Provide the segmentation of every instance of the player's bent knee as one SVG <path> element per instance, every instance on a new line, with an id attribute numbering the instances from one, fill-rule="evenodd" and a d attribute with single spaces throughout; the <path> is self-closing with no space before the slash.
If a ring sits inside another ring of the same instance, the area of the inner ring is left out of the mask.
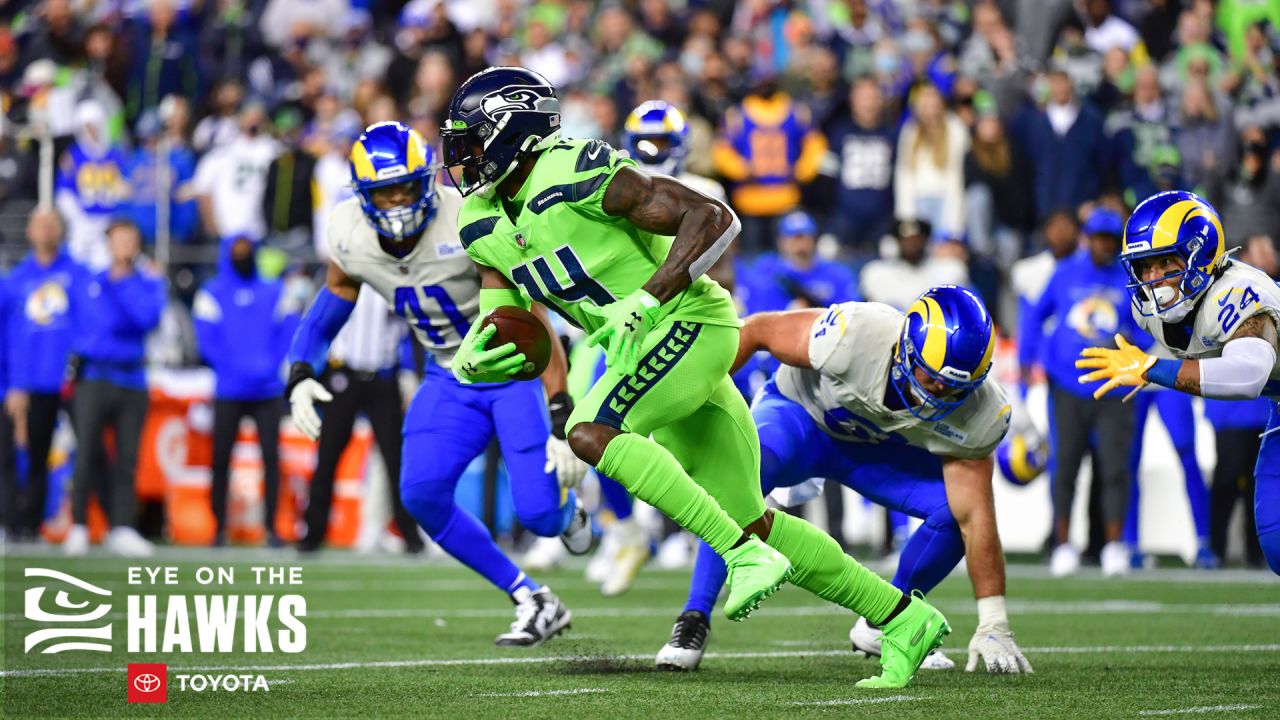
<path id="1" fill-rule="evenodd" d="M 622 432 L 615 428 L 595 422 L 580 422 L 572 426 L 567 438 L 571 449 L 583 461 L 593 466 L 598 465 L 609 442 Z"/>
<path id="2" fill-rule="evenodd" d="M 517 512 L 517 518 L 523 527 L 534 534 L 541 537 L 555 537 L 565 530 L 564 523 L 565 514 L 558 508 L 552 511 L 540 513 L 523 513 Z"/>
<path id="3" fill-rule="evenodd" d="M 949 506 L 945 504 L 935 510 L 924 519 L 924 523 L 932 528 L 942 531 L 954 530 L 955 533 L 960 533 L 960 526 L 958 521 L 953 514 Z"/>
<path id="4" fill-rule="evenodd" d="M 409 483 L 402 483 L 400 490 L 402 505 L 418 523 L 433 539 L 444 529 L 452 513 L 455 502 L 450 488 L 440 487 L 429 481 L 418 481 Z"/>

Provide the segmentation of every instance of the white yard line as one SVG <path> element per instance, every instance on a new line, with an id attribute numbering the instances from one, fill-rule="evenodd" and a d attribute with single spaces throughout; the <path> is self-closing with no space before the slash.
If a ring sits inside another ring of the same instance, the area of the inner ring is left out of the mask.
<path id="1" fill-rule="evenodd" d="M 927 700 L 932 698 L 903 695 L 894 695 L 882 697 L 826 700 L 820 701 L 796 701 L 788 704 L 794 706 L 831 706 L 862 705 L 886 703 L 918 701 Z"/>
<path id="2" fill-rule="evenodd" d="M 1246 617 L 1280 617 L 1280 603 L 1247 604 L 1225 603 L 1190 604 L 1116 600 L 1048 601 L 1010 599 L 1008 605 L 1010 613 L 1022 616 L 1165 614 Z M 504 618 L 512 615 L 509 608 L 374 608 L 329 610 L 315 609 L 316 602 L 312 601 L 306 617 L 311 619 L 480 618 Z M 608 607 L 570 608 L 578 617 L 674 617 L 677 613 L 674 608 L 630 608 L 612 606 Z M 832 604 L 823 605 L 767 606 L 758 611 L 761 616 L 808 616 L 849 615 L 847 610 Z M 970 601 L 938 601 L 935 605 L 947 613 L 973 613 L 975 605 Z M 273 593 L 262 592 L 270 589 L 256 587 L 243 589 L 248 594 L 282 594 L 299 592 L 306 596 L 307 588 L 278 587 Z M 0 617 L 5 622 L 21 622 L 26 619 L 19 613 L 3 613 Z M 111 620 L 125 619 L 125 613 L 115 612 L 103 616 Z M 228 592 L 227 588 L 219 587 L 220 592 Z"/>
<path id="3" fill-rule="evenodd" d="M 474 697 L 499 698 L 522 698 L 552 696 L 579 695 L 581 694 L 604 693 L 609 692 L 609 689 L 599 688 L 581 688 L 579 689 L 553 690 L 545 691 L 531 691 L 500 693 L 486 693 L 473 696 Z"/>
<path id="4" fill-rule="evenodd" d="M 1167 716 L 1189 714 L 1198 714 L 1222 712 L 1232 712 L 1256 709 L 1262 707 L 1261 705 L 1237 704 L 1232 705 L 1200 706 L 1179 709 L 1163 710 L 1151 710 L 1139 711 L 1137 715 L 1144 716 Z"/>
<path id="5" fill-rule="evenodd" d="M 653 654 L 648 653 L 625 655 L 584 655 L 451 659 L 421 659 L 278 665 L 251 665 L 169 666 L 172 672 L 247 672 L 316 671 L 373 668 L 398 668 L 458 666 L 520 665 L 555 663 L 582 663 L 600 659 L 622 662 L 652 662 Z M 1242 644 L 1238 645 L 1159 645 L 1052 647 L 1023 647 L 1025 654 L 1181 653 L 1280 652 L 1280 644 Z M 830 650 L 815 650 L 706 653 L 705 659 L 758 659 L 832 657 L 852 656 L 848 649 Z M 69 675 L 126 672 L 123 666 L 106 667 L 21 669 L 0 670 L 0 677 L 64 676 Z"/>

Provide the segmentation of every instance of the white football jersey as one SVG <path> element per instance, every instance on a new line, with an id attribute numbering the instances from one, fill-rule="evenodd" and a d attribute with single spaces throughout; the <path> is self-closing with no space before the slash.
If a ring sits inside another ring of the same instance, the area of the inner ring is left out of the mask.
<path id="1" fill-rule="evenodd" d="M 941 421 L 925 421 L 915 417 L 909 409 L 891 410 L 884 402 L 888 384 L 894 349 L 904 315 L 888 305 L 878 303 L 850 302 L 832 306 L 812 326 L 809 345 L 810 369 L 782 365 L 775 378 L 781 394 L 801 404 L 820 427 L 834 438 L 848 442 L 899 443 L 924 448 L 937 455 L 971 459 L 989 456 L 1009 429 L 1010 407 L 998 381 L 984 382 L 961 406 Z"/>
<path id="2" fill-rule="evenodd" d="M 1190 337 L 1183 342 L 1170 329 L 1183 326 L 1179 323 L 1169 327 L 1157 316 L 1142 316 L 1134 306 L 1133 312 L 1136 322 L 1162 346 L 1168 349 L 1176 358 L 1185 359 L 1212 358 L 1220 357 L 1224 346 L 1245 319 L 1259 313 L 1266 313 L 1280 328 L 1280 286 L 1262 271 L 1241 262 L 1229 260 L 1224 272 L 1210 284 L 1192 317 Z M 1280 397 L 1280 358 L 1278 358 L 1263 392 L 1267 397 Z"/>
<path id="3" fill-rule="evenodd" d="M 336 206 L 330 219 L 329 234 L 330 259 L 348 276 L 373 288 L 397 315 L 404 317 L 423 346 L 433 353 L 437 362 L 446 369 L 479 310 L 479 273 L 462 246 L 457 231 L 457 219 L 462 203 L 461 195 L 454 188 L 438 187 L 436 191 L 438 206 L 435 214 L 414 250 L 402 258 L 395 258 L 381 249 L 377 233 L 364 215 L 358 198 L 349 198 Z"/>

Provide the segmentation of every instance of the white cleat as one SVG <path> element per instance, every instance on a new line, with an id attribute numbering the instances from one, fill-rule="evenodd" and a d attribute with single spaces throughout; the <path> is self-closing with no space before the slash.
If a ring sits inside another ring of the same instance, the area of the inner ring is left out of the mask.
<path id="1" fill-rule="evenodd" d="M 665 570 L 686 568 L 691 566 L 693 559 L 693 553 L 691 541 L 685 531 L 679 531 L 671 535 L 660 543 L 656 559 L 656 566 Z"/>
<path id="2" fill-rule="evenodd" d="M 670 639 L 658 653 L 655 660 L 656 668 L 675 671 L 692 671 L 697 669 L 709 639 L 709 619 L 703 613 L 691 610 L 681 614 L 674 625 Z"/>
<path id="3" fill-rule="evenodd" d="M 1050 563 L 1050 572 L 1053 577 L 1065 577 L 1073 575 L 1079 570 L 1080 563 L 1079 552 L 1069 543 L 1064 543 L 1055 547 L 1052 553 Z"/>
<path id="4" fill-rule="evenodd" d="M 561 601 L 549 588 L 545 586 L 536 591 L 531 591 L 527 588 L 520 588 L 511 595 L 516 604 L 516 619 L 511 625 L 509 631 L 498 636 L 495 641 L 495 645 L 510 647 L 537 647 L 571 626 L 571 614 Z"/>
<path id="5" fill-rule="evenodd" d="M 567 554 L 566 548 L 559 538 L 538 537 L 532 544 L 519 563 L 520 567 L 528 571 L 544 571 L 556 569 L 560 566 Z"/>
<path id="6" fill-rule="evenodd" d="M 576 499 L 576 506 L 569 526 L 559 537 L 569 554 L 579 556 L 590 553 L 600 543 L 600 532 L 594 524 L 582 503 L 581 499 Z"/>
<path id="7" fill-rule="evenodd" d="M 614 560 L 620 545 L 619 535 L 622 521 L 616 521 L 604 530 L 600 544 L 585 569 L 584 576 L 587 581 L 597 585 L 605 582 L 610 575 Z"/>
<path id="8" fill-rule="evenodd" d="M 134 529 L 130 527 L 115 527 L 107 536 L 105 545 L 110 552 L 125 557 L 134 557 L 139 558 L 152 556 L 154 552 L 154 545 L 144 538 Z"/>
<path id="9" fill-rule="evenodd" d="M 88 530 L 85 525 L 72 525 L 62 545 L 64 554 L 68 556 L 83 556 L 88 553 L 90 545 L 90 540 Z"/>
<path id="10" fill-rule="evenodd" d="M 865 618 L 860 617 L 850 631 L 849 636 L 855 654 L 878 658 L 881 654 L 881 638 L 883 633 L 880 629 L 872 627 Z M 926 670 L 950 670 L 956 667 L 955 662 L 935 648 L 926 657 L 919 668 Z"/>
<path id="11" fill-rule="evenodd" d="M 601 593 L 607 597 L 617 596 L 629 589 L 639 572 L 649 560 L 652 554 L 650 536 L 639 522 L 627 521 L 618 531 L 619 546 L 612 563 L 608 576 L 601 586 Z"/>
<path id="12" fill-rule="evenodd" d="M 1118 541 L 1112 541 L 1103 546 L 1100 556 L 1103 577 L 1114 577 L 1128 575 L 1131 569 L 1131 558 L 1128 544 Z"/>

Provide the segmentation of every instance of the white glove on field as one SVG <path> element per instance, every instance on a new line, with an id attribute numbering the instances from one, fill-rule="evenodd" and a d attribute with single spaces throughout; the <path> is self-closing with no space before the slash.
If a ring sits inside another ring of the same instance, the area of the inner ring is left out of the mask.
<path id="1" fill-rule="evenodd" d="M 986 670 L 991 673 L 1034 673 L 1032 667 L 1018 647 L 1009 628 L 1004 596 L 981 598 L 977 601 L 979 612 L 979 625 L 969 644 L 969 655 L 965 670 L 970 673 L 977 669 L 980 657 L 984 663 Z"/>
<path id="2" fill-rule="evenodd" d="M 298 383 L 292 391 L 289 398 L 291 409 L 291 416 L 296 427 L 310 439 L 314 441 L 318 439 L 321 427 L 321 419 L 315 407 L 316 402 L 331 402 L 333 398 L 320 382 L 312 378 L 308 378 Z"/>
<path id="3" fill-rule="evenodd" d="M 566 489 L 575 489 L 579 487 L 588 467 L 586 463 L 579 459 L 570 447 L 567 441 L 558 439 L 553 435 L 548 437 L 546 445 L 546 461 L 544 472 L 555 472 L 560 487 Z"/>

